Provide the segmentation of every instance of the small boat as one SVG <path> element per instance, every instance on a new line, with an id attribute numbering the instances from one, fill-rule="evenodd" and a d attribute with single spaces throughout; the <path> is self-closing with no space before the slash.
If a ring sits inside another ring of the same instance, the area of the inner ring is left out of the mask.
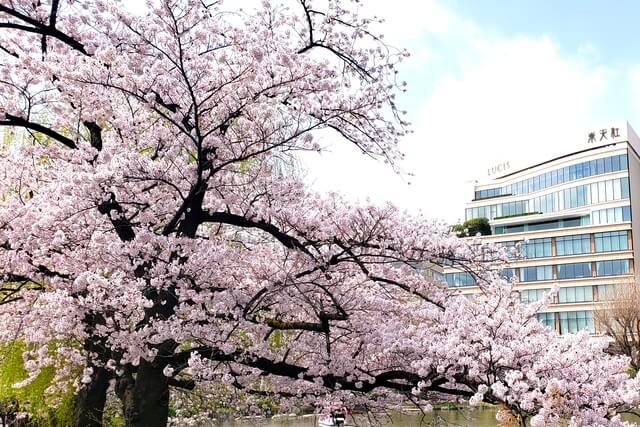
<path id="1" fill-rule="evenodd" d="M 354 427 L 351 425 L 346 423 L 346 416 L 343 412 L 338 412 L 330 415 L 319 418 L 317 422 L 317 427 Z"/>

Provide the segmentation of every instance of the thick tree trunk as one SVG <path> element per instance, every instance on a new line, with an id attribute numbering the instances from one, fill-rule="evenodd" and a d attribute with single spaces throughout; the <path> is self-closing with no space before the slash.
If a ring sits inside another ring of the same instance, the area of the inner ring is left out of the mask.
<path id="1" fill-rule="evenodd" d="M 161 368 L 152 363 L 141 359 L 133 386 L 130 384 L 125 386 L 126 393 L 122 394 L 124 412 L 127 424 L 127 427 L 163 427 L 167 425 L 168 419 L 169 395 L 170 397 L 168 379 L 163 373 Z"/>
<path id="2" fill-rule="evenodd" d="M 74 427 L 101 427 L 106 399 L 106 395 L 109 384 L 109 373 L 103 368 L 94 367 L 94 374 L 91 382 L 81 389 L 78 393 L 75 400 L 74 417 Z"/>

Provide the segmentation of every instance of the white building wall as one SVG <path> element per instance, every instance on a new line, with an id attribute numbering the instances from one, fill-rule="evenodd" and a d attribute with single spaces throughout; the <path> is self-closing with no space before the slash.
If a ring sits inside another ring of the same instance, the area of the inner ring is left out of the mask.
<path id="1" fill-rule="evenodd" d="M 514 260 L 510 265 L 515 271 L 528 266 L 556 265 L 570 263 L 591 262 L 594 270 L 597 261 L 627 259 L 631 262 L 629 274 L 615 276 L 578 278 L 561 280 L 556 279 L 557 266 L 554 270 L 554 276 L 552 280 L 529 282 L 517 282 L 516 290 L 548 289 L 555 283 L 564 288 L 570 287 L 593 286 L 594 291 L 597 286 L 623 283 L 633 280 L 635 266 L 640 266 L 635 247 L 640 248 L 640 165 L 640 139 L 626 121 L 602 126 L 592 133 L 597 141 L 585 141 L 575 152 L 562 155 L 550 156 L 550 161 L 476 184 L 473 192 L 511 184 L 570 165 L 620 154 L 627 154 L 628 162 L 628 169 L 574 180 L 526 194 L 498 197 L 469 201 L 467 208 L 532 199 L 539 196 L 557 192 L 572 187 L 616 178 L 629 177 L 629 199 L 607 201 L 579 207 L 541 214 L 523 215 L 490 221 L 492 227 L 544 221 L 577 216 L 591 216 L 594 210 L 631 205 L 631 221 L 612 224 L 591 225 L 485 236 L 483 240 L 489 242 L 517 241 L 541 238 L 553 238 L 554 244 L 556 237 L 614 231 L 631 231 L 629 238 L 630 248 L 622 251 L 594 253 L 593 249 L 594 241 L 591 237 L 591 253 L 559 257 L 554 254 L 550 257 Z M 551 305 L 547 311 L 555 313 L 598 309 L 599 302 L 578 302 Z M 476 287 L 456 288 L 463 293 L 475 293 L 481 291 Z M 600 130 L 607 129 L 607 135 L 600 141 Z M 444 273 L 456 271 L 446 267 Z"/>

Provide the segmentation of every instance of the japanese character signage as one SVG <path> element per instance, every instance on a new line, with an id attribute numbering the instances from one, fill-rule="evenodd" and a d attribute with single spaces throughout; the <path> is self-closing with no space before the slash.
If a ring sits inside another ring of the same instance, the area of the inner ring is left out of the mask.
<path id="1" fill-rule="evenodd" d="M 604 128 L 597 131 L 593 131 L 588 134 L 588 143 L 598 143 L 614 139 L 615 138 L 619 138 L 620 136 L 618 127 L 613 127 L 609 128 Z"/>

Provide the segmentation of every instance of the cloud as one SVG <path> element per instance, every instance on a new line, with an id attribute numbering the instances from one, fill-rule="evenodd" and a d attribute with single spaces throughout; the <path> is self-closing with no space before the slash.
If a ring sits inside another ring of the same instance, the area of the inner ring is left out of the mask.
<path id="1" fill-rule="evenodd" d="M 459 25 L 462 20 L 433 0 L 425 0 L 418 2 L 411 0 L 397 0 L 393 2 L 386 0 L 367 0 L 364 11 L 368 15 L 374 15 L 385 19 L 385 26 L 382 30 L 387 30 L 384 36 L 395 41 L 409 41 L 422 37 L 425 33 L 440 34 L 449 33 L 454 25 Z"/>
<path id="2" fill-rule="evenodd" d="M 583 142 L 584 130 L 598 121 L 598 105 L 602 101 L 611 77 L 610 69 L 594 66 L 578 52 L 567 54 L 550 37 L 501 37 L 480 29 L 472 22 L 455 16 L 433 2 L 429 2 L 434 13 L 426 15 L 441 24 L 434 32 L 426 23 L 409 31 L 404 28 L 420 20 L 420 14 L 410 7 L 402 7 L 396 2 L 375 2 L 374 6 L 388 8 L 390 16 L 386 30 L 415 48 L 431 42 L 427 49 L 432 50 L 420 73 L 411 72 L 408 78 L 411 93 L 407 103 L 415 107 L 410 113 L 415 132 L 402 143 L 401 148 L 408 156 L 403 168 L 416 176 L 402 179 L 387 166 L 363 159 L 355 150 L 336 144 L 332 148 L 333 152 L 307 162 L 310 180 L 317 189 L 340 191 L 351 198 L 370 198 L 375 201 L 390 200 L 401 207 L 453 222 L 464 217 L 464 205 L 473 197 L 470 179 L 485 179 L 486 167 L 508 160 L 514 167 L 531 165 L 554 155 L 569 152 Z M 640 94 L 640 71 L 637 80 Z"/>

